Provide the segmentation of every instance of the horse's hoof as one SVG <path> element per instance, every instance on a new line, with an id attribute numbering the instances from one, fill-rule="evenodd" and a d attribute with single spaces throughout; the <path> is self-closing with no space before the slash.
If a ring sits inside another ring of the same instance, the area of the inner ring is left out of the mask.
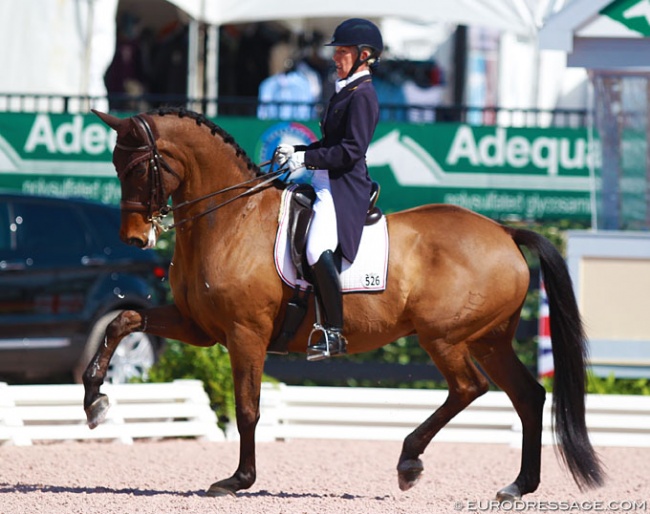
<path id="1" fill-rule="evenodd" d="M 419 459 L 410 459 L 402 462 L 398 465 L 398 479 L 399 487 L 402 491 L 406 491 L 413 487 L 419 480 L 424 468 L 422 461 Z"/>
<path id="2" fill-rule="evenodd" d="M 207 497 L 220 497 L 227 496 L 236 497 L 235 492 L 222 486 L 218 485 L 220 483 L 214 483 L 210 487 L 206 492 Z"/>
<path id="3" fill-rule="evenodd" d="M 110 404 L 107 396 L 103 394 L 99 394 L 99 396 L 93 401 L 89 407 L 85 409 L 87 417 L 87 423 L 90 429 L 94 429 L 105 420 Z"/>
<path id="4" fill-rule="evenodd" d="M 520 490 L 516 483 L 512 483 L 504 488 L 497 492 L 496 499 L 500 502 L 513 502 L 521 499 L 522 495 Z"/>

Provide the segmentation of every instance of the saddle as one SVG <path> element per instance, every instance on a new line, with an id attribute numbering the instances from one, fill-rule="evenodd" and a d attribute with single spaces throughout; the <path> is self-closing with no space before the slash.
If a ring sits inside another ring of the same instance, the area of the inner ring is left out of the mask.
<path id="1" fill-rule="evenodd" d="M 315 190 L 310 185 L 300 184 L 295 186 L 289 205 L 288 237 L 292 264 L 295 266 L 298 275 L 303 278 L 310 275 L 309 267 L 306 260 L 305 252 L 309 230 L 313 216 L 313 204 L 316 198 Z M 295 286 L 293 297 L 289 300 L 280 332 L 276 338 L 272 340 L 267 350 L 268 353 L 281 354 L 288 354 L 287 346 L 294 336 L 305 317 L 308 306 L 308 300 L 312 290 L 308 288 L 304 290 L 298 285 Z M 376 223 L 382 218 L 382 212 L 376 205 L 380 190 L 379 184 L 373 181 L 365 225 L 368 226 Z"/>
<path id="2" fill-rule="evenodd" d="M 308 277 L 309 273 L 305 258 L 305 253 L 307 238 L 313 215 L 313 204 L 316 198 L 315 190 L 308 184 L 299 184 L 293 192 L 289 211 L 288 238 L 290 245 L 291 260 L 301 277 Z M 365 223 L 366 227 L 378 222 L 382 216 L 382 210 L 376 206 L 380 191 L 379 183 L 373 181 Z"/>

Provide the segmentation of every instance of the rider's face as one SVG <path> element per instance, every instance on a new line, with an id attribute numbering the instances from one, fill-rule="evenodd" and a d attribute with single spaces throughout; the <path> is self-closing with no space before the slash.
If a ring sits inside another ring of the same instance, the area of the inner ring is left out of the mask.
<path id="1" fill-rule="evenodd" d="M 357 55 L 357 49 L 353 46 L 336 46 L 333 57 L 336 67 L 338 79 L 342 79 L 346 78 L 354 63 Z"/>

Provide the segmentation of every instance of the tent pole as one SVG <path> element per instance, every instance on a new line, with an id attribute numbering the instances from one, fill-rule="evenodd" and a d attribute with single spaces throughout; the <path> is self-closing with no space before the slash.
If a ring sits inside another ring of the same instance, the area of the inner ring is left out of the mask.
<path id="1" fill-rule="evenodd" d="M 93 48 L 92 47 L 93 38 L 94 8 L 94 0 L 88 0 L 88 4 L 86 12 L 86 19 L 83 63 L 83 67 L 81 77 L 80 91 L 84 98 L 83 99 L 81 104 L 77 108 L 84 112 L 88 111 L 90 108 L 90 100 L 89 96 L 90 92 L 90 65 Z"/>
<path id="2" fill-rule="evenodd" d="M 205 86 L 204 96 L 207 101 L 206 115 L 210 117 L 215 117 L 218 113 L 218 89 L 219 71 L 218 67 L 219 53 L 219 25 L 208 25 L 206 28 L 206 37 L 207 41 L 206 48 L 205 71 Z"/>
<path id="3" fill-rule="evenodd" d="M 195 100 L 200 96 L 198 76 L 199 50 L 199 40 L 200 36 L 199 29 L 199 23 L 196 19 L 191 19 L 189 24 L 188 45 L 188 61 L 187 90 L 188 104 L 186 107 L 191 110 L 194 109 Z"/>

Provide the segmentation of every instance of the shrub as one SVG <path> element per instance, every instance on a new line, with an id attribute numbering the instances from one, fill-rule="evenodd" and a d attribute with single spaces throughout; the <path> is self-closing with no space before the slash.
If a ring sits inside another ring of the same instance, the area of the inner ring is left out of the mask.
<path id="1" fill-rule="evenodd" d="M 587 392 L 591 394 L 617 394 L 640 395 L 650 395 L 650 381 L 644 378 L 636 379 L 615 378 L 614 373 L 605 378 L 597 377 L 590 373 L 588 376 L 587 387 Z"/>
<path id="2" fill-rule="evenodd" d="M 235 413 L 234 402 L 233 381 L 230 361 L 227 350 L 222 346 L 218 344 L 208 348 L 196 347 L 177 341 L 169 340 L 165 351 L 158 362 L 149 370 L 148 382 L 167 382 L 177 379 L 196 379 L 201 380 L 210 399 L 211 406 L 218 415 L 220 426 L 223 426 Z"/>

